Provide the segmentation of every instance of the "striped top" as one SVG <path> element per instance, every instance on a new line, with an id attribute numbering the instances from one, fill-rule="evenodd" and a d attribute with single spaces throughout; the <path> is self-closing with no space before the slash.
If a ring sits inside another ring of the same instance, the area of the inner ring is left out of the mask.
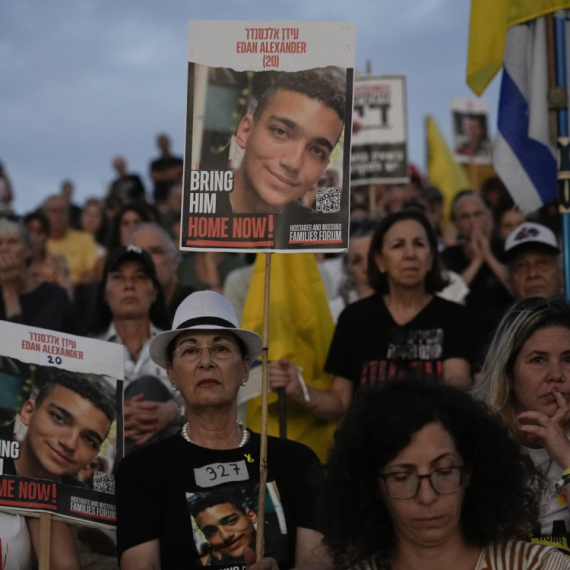
<path id="1" fill-rule="evenodd" d="M 517 540 L 508 540 L 491 544 L 482 549 L 475 570 L 570 570 L 570 560 L 551 547 Z M 375 555 L 355 566 L 352 570 L 391 570 L 390 562 Z"/>

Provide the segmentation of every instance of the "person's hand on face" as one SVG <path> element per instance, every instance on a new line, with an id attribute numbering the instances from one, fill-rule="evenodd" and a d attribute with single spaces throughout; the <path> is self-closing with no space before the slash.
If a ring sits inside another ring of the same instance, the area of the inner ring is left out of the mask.
<path id="1" fill-rule="evenodd" d="M 570 441 L 566 433 L 565 424 L 570 421 L 570 407 L 566 399 L 560 392 L 557 387 L 552 387 L 552 393 L 558 406 L 552 417 L 540 411 L 523 411 L 516 416 L 519 423 L 517 427 L 524 436 L 526 444 L 531 447 L 539 446 L 544 448 L 552 459 L 563 469 L 570 468 Z"/>

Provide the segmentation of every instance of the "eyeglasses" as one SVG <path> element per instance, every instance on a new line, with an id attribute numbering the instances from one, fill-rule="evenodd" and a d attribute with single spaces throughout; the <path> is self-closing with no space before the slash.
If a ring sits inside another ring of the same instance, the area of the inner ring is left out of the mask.
<path id="1" fill-rule="evenodd" d="M 386 474 L 380 474 L 379 476 L 384 482 L 386 491 L 389 496 L 396 499 L 405 499 L 413 497 L 418 493 L 420 485 L 421 479 L 428 479 L 433 490 L 439 494 L 451 494 L 458 491 L 461 487 L 463 482 L 464 466 L 452 466 L 435 470 L 429 474 L 425 475 L 419 475 L 409 472 L 398 472 Z"/>
<path id="2" fill-rule="evenodd" d="M 238 348 L 230 341 L 219 341 L 210 346 L 200 346 L 184 343 L 177 347 L 173 352 L 179 352 L 179 360 L 193 362 L 200 360 L 204 349 L 208 350 L 210 358 L 219 361 L 228 360 L 237 354 Z"/>

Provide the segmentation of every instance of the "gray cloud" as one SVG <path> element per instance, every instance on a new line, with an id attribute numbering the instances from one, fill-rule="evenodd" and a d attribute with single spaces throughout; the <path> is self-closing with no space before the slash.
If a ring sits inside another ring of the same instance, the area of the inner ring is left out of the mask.
<path id="1" fill-rule="evenodd" d="M 124 154 L 133 170 L 146 174 L 149 160 L 155 156 L 154 136 L 162 130 L 171 134 L 175 152 L 182 155 L 185 117 L 187 36 L 188 19 L 267 20 L 341 20 L 357 22 L 357 68 L 363 70 L 370 59 L 374 73 L 406 73 L 408 84 L 410 155 L 413 162 L 424 167 L 423 116 L 433 114 L 445 135 L 450 135 L 449 100 L 455 96 L 472 97 L 464 82 L 469 10 L 468 3 L 449 0 L 401 0 L 397 2 L 365 0 L 337 3 L 320 0 L 309 3 L 287 0 L 265 2 L 242 0 L 160 0 L 115 1 L 107 0 L 61 0 L 57 3 L 32 0 L 25 2 L 3 3 L 0 19 L 0 121 L 3 135 L 0 139 L 0 158 L 14 182 L 17 210 L 22 213 L 34 207 L 48 194 L 57 191 L 63 178 L 76 180 L 78 202 L 91 195 L 100 195 L 112 174 L 110 163 L 114 154 Z M 496 81 L 486 96 L 495 115 L 498 86 Z"/>

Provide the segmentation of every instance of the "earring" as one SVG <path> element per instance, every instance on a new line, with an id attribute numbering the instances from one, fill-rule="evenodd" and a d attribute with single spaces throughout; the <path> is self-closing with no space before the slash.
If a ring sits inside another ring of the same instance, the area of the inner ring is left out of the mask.
<path id="1" fill-rule="evenodd" d="M 241 386 L 246 386 L 247 385 L 247 381 L 242 383 L 241 382 Z"/>

